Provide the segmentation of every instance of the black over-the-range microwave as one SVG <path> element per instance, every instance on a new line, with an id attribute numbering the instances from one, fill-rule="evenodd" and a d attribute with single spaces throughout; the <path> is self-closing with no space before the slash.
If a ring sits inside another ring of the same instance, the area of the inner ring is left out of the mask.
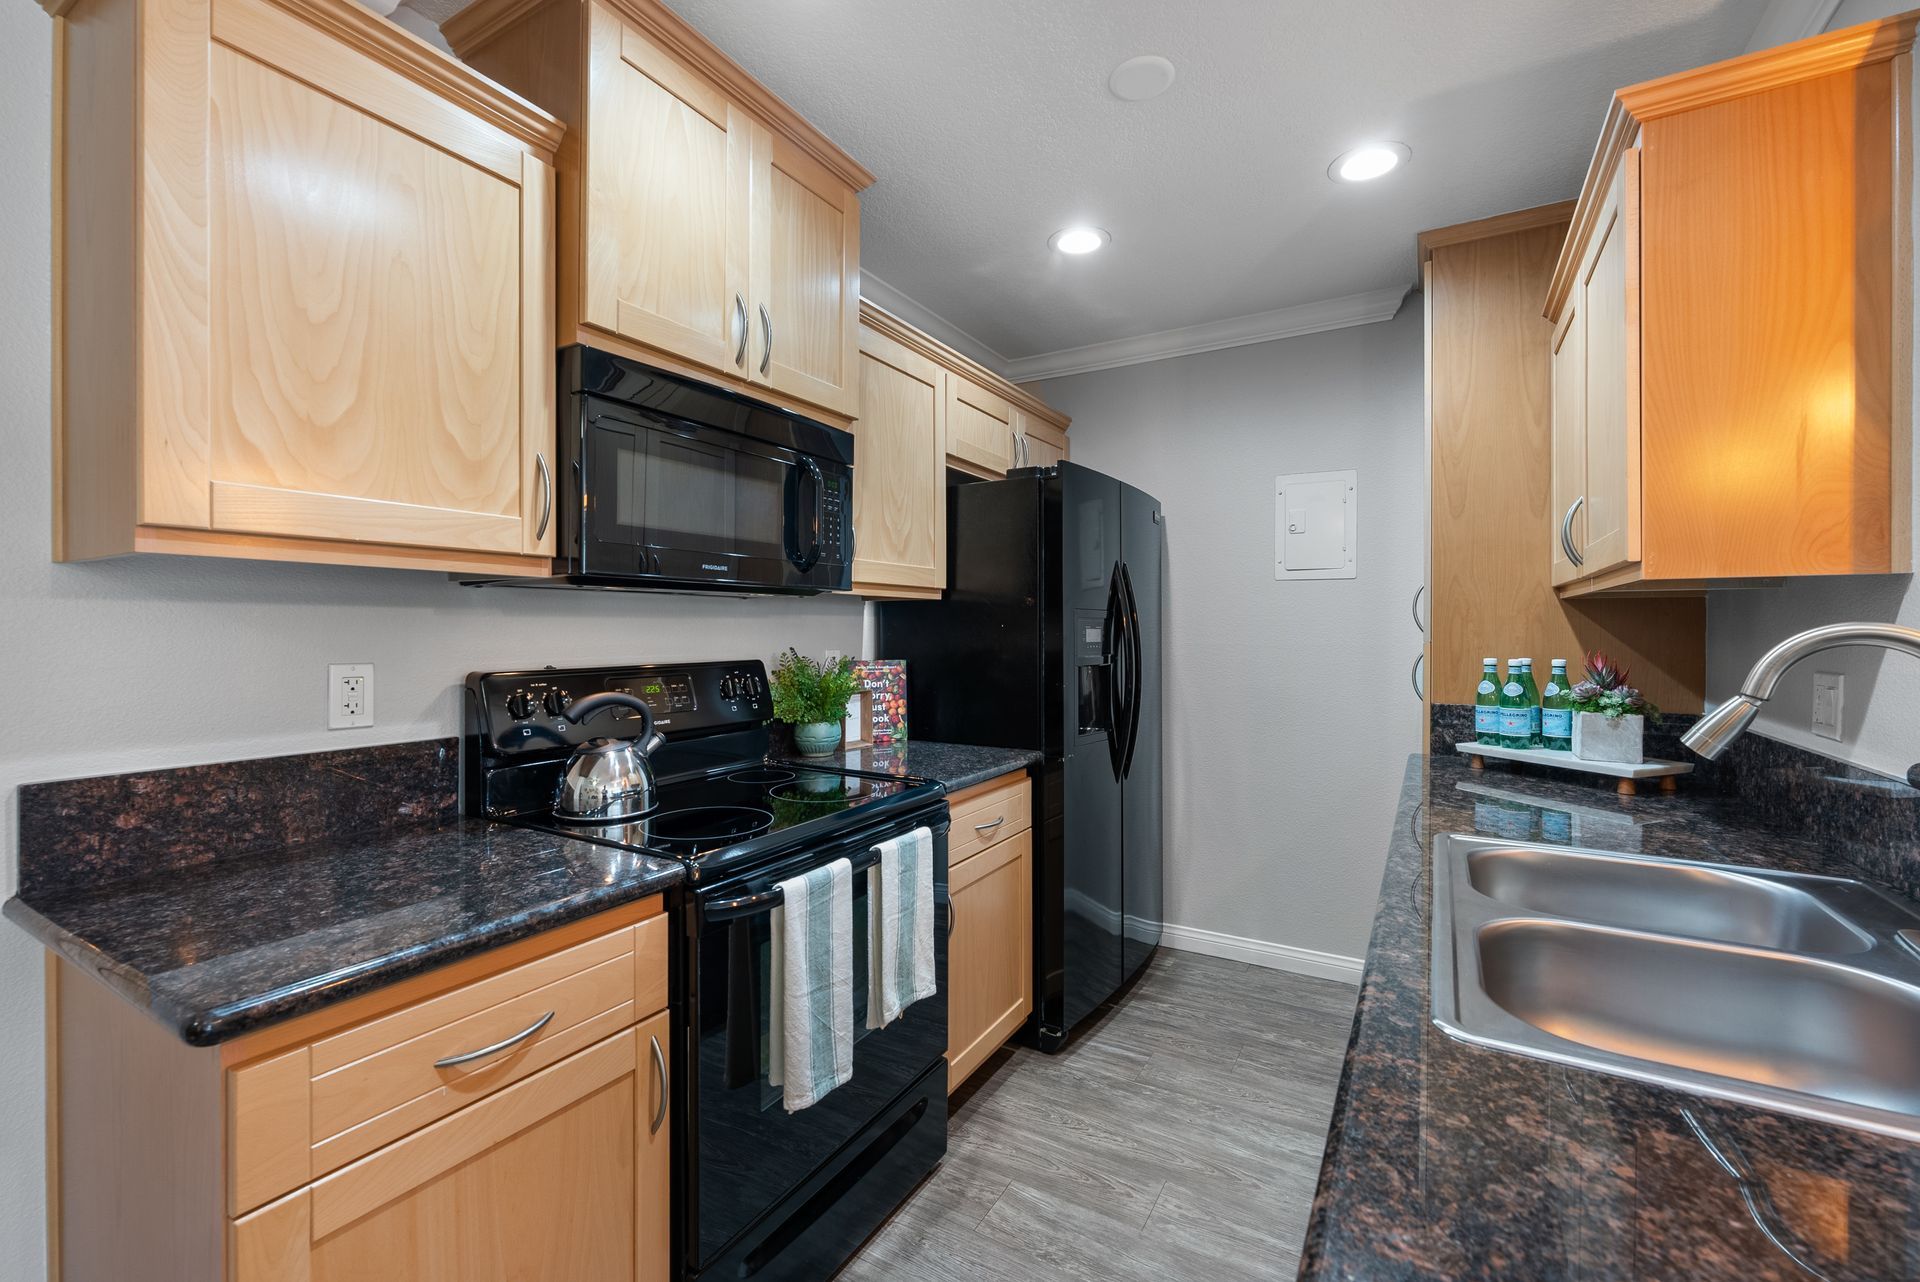
<path id="1" fill-rule="evenodd" d="M 556 489 L 559 578 L 514 581 L 530 585 L 809 594 L 851 587 L 854 438 L 849 432 L 581 344 L 560 352 L 559 389 L 562 395 Z"/>

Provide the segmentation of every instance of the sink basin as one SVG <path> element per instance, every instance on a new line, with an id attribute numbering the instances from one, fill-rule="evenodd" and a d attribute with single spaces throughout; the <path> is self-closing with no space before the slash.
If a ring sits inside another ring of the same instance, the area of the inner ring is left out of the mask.
<path id="1" fill-rule="evenodd" d="M 1512 920 L 1495 922 L 1477 931 L 1479 969 L 1485 992 L 1502 1009 L 1536 1029 L 1587 1048 L 1876 1109 L 1920 1116 L 1920 988 L 1848 967 L 1799 957 L 1561 922 Z"/>
<path id="2" fill-rule="evenodd" d="M 1848 923 L 1791 878 L 1629 857 L 1536 848 L 1498 847 L 1471 851 L 1466 857 L 1469 884 L 1480 894 L 1528 911 L 1596 923 L 1807 954 L 1862 953 L 1873 946 L 1873 937 Z"/>
<path id="3" fill-rule="evenodd" d="M 1431 1018 L 1444 1032 L 1463 1041 L 1920 1140 L 1920 956 L 1898 942 L 1898 932 L 1920 927 L 1913 907 L 1862 881 L 1446 834 L 1434 842 Z"/>

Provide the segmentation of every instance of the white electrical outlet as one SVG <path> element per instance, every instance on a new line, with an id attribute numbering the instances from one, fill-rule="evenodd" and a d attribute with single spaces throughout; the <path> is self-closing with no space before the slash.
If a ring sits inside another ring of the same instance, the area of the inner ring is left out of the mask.
<path id="1" fill-rule="evenodd" d="M 824 660 L 825 664 L 829 666 L 837 664 L 841 661 L 843 655 L 842 651 L 835 649 L 830 649 L 825 651 Z"/>
<path id="2" fill-rule="evenodd" d="M 329 664 L 328 728 L 335 729 L 366 727 L 374 725 L 374 664 Z"/>
<path id="3" fill-rule="evenodd" d="M 1814 676 L 1812 731 L 1815 735 L 1837 741 L 1843 738 L 1844 674 L 1817 672 Z"/>

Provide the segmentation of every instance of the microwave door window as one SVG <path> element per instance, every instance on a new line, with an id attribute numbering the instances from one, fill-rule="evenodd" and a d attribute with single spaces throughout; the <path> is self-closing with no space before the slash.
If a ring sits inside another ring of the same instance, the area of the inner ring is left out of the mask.
<path id="1" fill-rule="evenodd" d="M 585 453 L 587 469 L 583 550 L 589 569 L 625 574 L 643 566 L 639 562 L 645 513 L 640 485 L 643 463 L 639 434 L 630 427 L 599 418 L 589 424 L 590 441 Z"/>
<path id="2" fill-rule="evenodd" d="M 734 541 L 734 451 L 675 434 L 650 431 L 649 458 L 644 474 L 648 543 L 661 548 L 721 552 L 729 552 Z"/>

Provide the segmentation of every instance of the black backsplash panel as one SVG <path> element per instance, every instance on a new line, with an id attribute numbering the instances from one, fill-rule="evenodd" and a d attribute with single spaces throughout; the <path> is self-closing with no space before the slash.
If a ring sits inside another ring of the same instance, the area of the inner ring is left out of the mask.
<path id="1" fill-rule="evenodd" d="M 1847 845 L 1849 859 L 1868 877 L 1920 899 L 1920 790 L 1829 757 L 1751 733 L 1736 739 L 1718 761 L 1706 762 L 1682 748 L 1678 738 L 1699 718 L 1668 713 L 1647 735 L 1646 754 L 1651 757 L 1694 762 L 1695 772 L 1681 779 L 1679 787 L 1692 796 L 1721 799 L 1751 822 L 1773 831 Z M 1455 743 L 1473 738 L 1473 706 L 1435 704 L 1430 725 L 1430 747 L 1435 755 L 1455 755 Z M 1612 791 L 1616 783 L 1608 778 L 1513 764 L 1512 769 L 1590 783 L 1597 789 Z"/>
<path id="2" fill-rule="evenodd" d="M 276 848 L 360 836 L 419 823 L 450 821 L 458 816 L 457 740 L 448 738 L 27 785 L 19 788 L 19 895 L 28 899 L 181 871 Z"/>

